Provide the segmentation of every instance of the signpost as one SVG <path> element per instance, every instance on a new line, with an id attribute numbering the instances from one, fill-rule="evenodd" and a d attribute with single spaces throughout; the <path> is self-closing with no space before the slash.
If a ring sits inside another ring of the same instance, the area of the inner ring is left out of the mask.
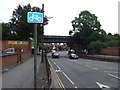
<path id="1" fill-rule="evenodd" d="M 33 12 L 28 12 L 27 16 L 28 14 L 27 18 L 27 22 L 30 23 L 43 23 L 43 13 Z"/>
<path id="2" fill-rule="evenodd" d="M 37 86 L 37 23 L 43 23 L 43 13 L 35 12 L 28 12 L 27 17 L 27 22 L 30 23 L 34 23 L 34 89 L 36 90 Z"/>

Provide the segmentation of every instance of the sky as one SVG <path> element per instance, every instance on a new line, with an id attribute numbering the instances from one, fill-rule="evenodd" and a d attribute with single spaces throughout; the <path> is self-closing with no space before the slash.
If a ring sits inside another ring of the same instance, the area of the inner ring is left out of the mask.
<path id="1" fill-rule="evenodd" d="M 45 26 L 44 30 L 44 34 L 47 35 L 59 35 L 68 36 L 69 34 L 69 30 L 72 30 L 72 26 L 71 21 L 75 19 L 75 17 L 78 17 L 81 11 L 87 10 L 91 12 L 91 13 L 96 15 L 101 24 L 101 28 L 105 30 L 108 34 L 109 32 L 113 34 L 118 33 L 118 4 L 119 0 L 0 0 L 0 13 L 1 11 L 0 18 L 0 22 L 9 22 L 10 19 L 12 15 L 13 10 L 16 9 L 19 4 L 24 5 L 28 5 L 26 4 L 30 3 L 32 7 L 35 6 L 42 8 L 42 4 L 44 4 L 45 15 L 47 15 L 49 17 L 54 17 L 51 19 L 49 19 L 49 24 Z"/>

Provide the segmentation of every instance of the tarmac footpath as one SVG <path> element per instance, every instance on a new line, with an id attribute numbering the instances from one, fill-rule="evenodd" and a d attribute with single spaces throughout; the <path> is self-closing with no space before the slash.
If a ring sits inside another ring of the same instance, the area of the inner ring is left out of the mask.
<path id="1" fill-rule="evenodd" d="M 24 90 L 24 88 L 34 88 L 34 57 L 33 57 L 29 58 L 30 59 L 24 61 L 24 62 L 17 64 L 16 65 L 9 68 L 2 73 L 2 87 L 3 89 L 1 90 L 4 90 L 6 88 L 17 88 L 21 90 L 22 89 Z M 40 55 L 38 55 L 37 58 L 37 69 L 39 69 L 40 63 L 41 62 Z"/>
<path id="2" fill-rule="evenodd" d="M 2 90 L 5 90 L 7 88 L 18 88 L 20 90 L 22 89 L 23 90 L 26 88 L 34 90 L 34 57 L 32 57 L 28 59 L 21 63 L 15 65 L 8 68 L 7 67 L 5 71 L 3 71 L 2 76 Z M 54 89 L 54 90 L 59 88 L 60 90 L 64 90 L 64 87 L 58 76 L 55 71 L 50 62 L 47 58 L 44 57 L 44 62 L 41 62 L 41 56 L 39 55 L 37 55 L 37 86 L 38 90 L 41 89 Z M 50 66 L 49 68 L 50 70 L 50 77 L 47 76 L 47 71 L 48 71 L 46 67 L 46 59 L 45 61 L 46 58 L 48 62 Z M 50 78 L 50 83 L 48 79 Z"/>

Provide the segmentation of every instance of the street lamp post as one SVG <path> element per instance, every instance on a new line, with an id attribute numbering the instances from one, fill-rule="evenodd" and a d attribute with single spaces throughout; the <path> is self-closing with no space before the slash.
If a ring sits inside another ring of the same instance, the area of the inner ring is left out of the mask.
<path id="1" fill-rule="evenodd" d="M 44 17 L 44 4 L 42 4 L 42 8 L 43 18 L 42 29 L 41 42 L 42 49 L 41 56 L 41 62 L 44 62 L 43 57 L 43 53 L 44 53 L 43 49 L 44 45 L 44 24 L 45 26 Z M 51 19 L 54 17 L 47 17 L 45 18 Z"/>

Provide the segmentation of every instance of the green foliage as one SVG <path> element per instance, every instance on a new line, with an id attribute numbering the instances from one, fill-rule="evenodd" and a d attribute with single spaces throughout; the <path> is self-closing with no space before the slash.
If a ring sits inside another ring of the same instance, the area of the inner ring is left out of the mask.
<path id="1" fill-rule="evenodd" d="M 49 50 L 49 46 L 48 45 L 44 45 L 43 48 L 46 52 L 47 51 Z"/>
<path id="2" fill-rule="evenodd" d="M 109 33 L 108 34 L 107 36 L 106 34 L 105 41 L 107 43 L 106 47 L 120 47 L 120 42 L 119 44 L 120 39 L 120 35 L 119 34 L 115 34 L 113 35 Z"/>
<path id="3" fill-rule="evenodd" d="M 96 53 L 100 52 L 101 48 L 108 47 L 120 47 L 120 42 L 119 44 L 120 36 L 119 34 L 115 34 L 113 35 L 110 33 L 106 34 L 106 33 L 102 28 L 101 30 L 101 25 L 99 21 L 97 20 L 97 16 L 94 14 L 92 14 L 88 11 L 82 11 L 77 18 L 76 16 L 75 19 L 71 22 L 73 27 L 73 28 L 74 29 L 69 31 L 69 35 L 71 35 L 76 38 L 77 38 L 81 41 L 80 45 L 79 43 L 77 44 L 81 46 L 81 49 L 88 49 L 93 52 Z M 75 48 L 75 44 L 68 44 L 70 47 Z"/>
<path id="4" fill-rule="evenodd" d="M 48 51 L 50 49 L 48 45 L 44 45 L 43 48 L 41 44 L 38 45 L 39 49 L 44 49 L 42 50 Z"/>
<path id="5" fill-rule="evenodd" d="M 74 43 L 67 43 L 67 46 L 75 50 L 76 48 L 76 44 Z"/>
<path id="6" fill-rule="evenodd" d="M 58 48 L 60 51 L 64 50 L 63 46 L 59 46 Z"/>
<path id="7" fill-rule="evenodd" d="M 2 40 L 12 40 L 12 39 L 16 40 L 16 36 L 14 32 L 12 31 L 11 31 L 10 27 L 10 23 L 2 23 Z"/>
<path id="8" fill-rule="evenodd" d="M 105 38 L 106 33 L 102 28 L 101 30 L 101 25 L 99 21 L 97 20 L 97 16 L 94 15 L 96 14 L 91 14 L 90 12 L 86 10 L 87 11 L 82 11 L 77 18 L 76 16 L 75 19 L 71 22 L 73 27 L 73 30 L 72 30 L 68 33 L 73 35 L 73 37 L 77 37 L 81 42 L 82 47 L 83 49 L 88 47 L 86 46 L 92 41 L 99 41 L 97 40 L 102 41 L 106 40 L 105 39 L 104 36 Z"/>
<path id="9" fill-rule="evenodd" d="M 30 38 L 33 38 L 34 34 L 34 24 L 30 23 L 27 23 L 27 12 L 42 12 L 42 10 L 38 7 L 31 7 L 31 5 L 29 4 L 27 5 L 22 5 L 24 6 L 18 5 L 16 9 L 14 9 L 11 20 L 9 23 L 9 28 L 8 25 L 5 29 L 3 26 L 3 32 L 6 32 L 8 34 L 12 34 L 11 32 L 13 32 L 14 36 L 13 34 L 14 37 L 13 39 L 11 36 L 12 35 L 9 35 L 9 37 L 5 39 L 11 39 L 16 40 L 14 39 L 21 40 L 30 40 Z M 39 24 L 37 25 L 38 31 L 38 37 L 43 33 L 41 28 L 42 28 L 41 24 Z M 48 20 L 47 17 L 44 17 L 44 22 L 45 24 L 43 25 L 47 25 L 48 24 Z M 4 37 L 7 35 L 3 36 L 5 35 L 2 36 Z"/>
<path id="10" fill-rule="evenodd" d="M 96 42 L 92 42 L 88 45 L 88 49 L 93 52 L 95 53 L 99 53 L 101 49 L 101 48 L 105 48 L 106 47 L 106 43 L 98 41 Z"/>

